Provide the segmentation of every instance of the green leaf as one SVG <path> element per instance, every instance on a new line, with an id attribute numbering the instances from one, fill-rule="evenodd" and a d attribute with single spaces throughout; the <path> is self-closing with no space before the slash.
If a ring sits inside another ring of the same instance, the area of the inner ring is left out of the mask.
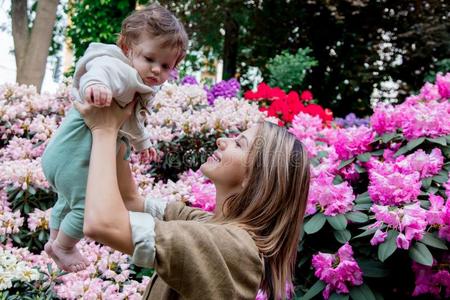
<path id="1" fill-rule="evenodd" d="M 328 222 L 334 229 L 339 230 L 343 230 L 346 228 L 347 224 L 347 220 L 344 215 L 340 214 L 339 214 L 335 216 L 327 216 L 326 218 Z"/>
<path id="2" fill-rule="evenodd" d="M 372 151 L 371 154 L 373 156 L 380 156 L 384 154 L 384 149 L 378 149 L 380 150 Z"/>
<path id="3" fill-rule="evenodd" d="M 16 195 L 14 199 L 14 200 L 18 200 L 19 199 L 23 196 L 24 192 L 24 190 L 20 190 Z"/>
<path id="4" fill-rule="evenodd" d="M 425 139 L 424 137 L 420 137 L 420 138 L 415 139 L 408 142 L 406 146 L 409 151 L 413 150 L 414 149 L 425 141 Z"/>
<path id="5" fill-rule="evenodd" d="M 350 295 L 353 300 L 376 300 L 375 296 L 370 288 L 367 284 L 362 284 L 361 286 L 357 286 L 352 288 L 350 291 Z"/>
<path id="6" fill-rule="evenodd" d="M 38 238 L 38 240 L 43 241 L 45 241 L 45 231 L 41 230 L 39 233 Z"/>
<path id="7" fill-rule="evenodd" d="M 362 173 L 366 173 L 367 171 L 367 170 L 358 164 L 355 163 L 354 166 L 356 171 L 361 174 Z"/>
<path id="8" fill-rule="evenodd" d="M 327 156 L 329 155 L 327 151 L 318 151 L 316 157 L 317 158 L 329 157 Z"/>
<path id="9" fill-rule="evenodd" d="M 367 162 L 369 161 L 371 157 L 371 153 L 367 152 L 362 154 L 361 154 L 357 156 L 357 159 L 362 162 Z"/>
<path id="10" fill-rule="evenodd" d="M 448 145 L 447 144 L 447 141 L 445 137 L 439 137 L 435 138 L 428 138 L 426 139 L 432 143 L 438 144 L 444 146 Z"/>
<path id="11" fill-rule="evenodd" d="M 345 229 L 343 230 L 335 230 L 333 233 L 335 238 L 339 243 L 344 244 L 350 240 L 351 238 L 351 234 L 349 230 Z"/>
<path id="12" fill-rule="evenodd" d="M 389 270 L 387 269 L 383 263 L 370 259 L 356 259 L 358 264 L 362 271 L 364 277 L 379 278 L 385 277 L 389 275 Z"/>
<path id="13" fill-rule="evenodd" d="M 372 234 L 375 233 L 378 228 L 373 228 L 366 230 L 360 234 L 352 238 L 354 239 L 367 236 Z"/>
<path id="14" fill-rule="evenodd" d="M 336 175 L 334 178 L 332 183 L 334 184 L 332 185 L 337 185 L 343 182 L 344 180 L 340 175 Z"/>
<path id="15" fill-rule="evenodd" d="M 369 192 L 365 192 L 365 193 L 360 194 L 356 197 L 355 202 L 355 203 L 360 204 L 364 204 L 371 203 L 371 199 L 368 193 Z"/>
<path id="16" fill-rule="evenodd" d="M 379 245 L 378 250 L 378 256 L 379 260 L 383 262 L 394 253 L 397 248 L 396 243 L 396 239 L 399 234 L 397 231 L 393 230 L 388 230 L 388 235 L 386 239 L 383 243 Z"/>
<path id="17" fill-rule="evenodd" d="M 36 193 L 36 191 L 34 187 L 33 186 L 29 186 L 28 188 L 28 192 L 32 195 L 35 195 Z"/>
<path id="18" fill-rule="evenodd" d="M 311 299 L 318 294 L 324 289 L 326 285 L 323 281 L 319 280 L 307 291 L 307 292 L 302 298 L 301 296 L 301 300 L 307 300 Z"/>
<path id="19" fill-rule="evenodd" d="M 433 261 L 433 257 L 427 246 L 419 242 L 416 242 L 409 250 L 409 257 L 418 263 L 421 264 L 428 266 L 432 266 Z"/>
<path id="20" fill-rule="evenodd" d="M 25 201 L 23 208 L 23 210 L 25 214 L 29 214 L 31 211 L 31 209 L 28 203 L 26 202 Z"/>
<path id="21" fill-rule="evenodd" d="M 368 216 L 365 214 L 361 212 L 357 211 L 353 212 L 350 212 L 345 214 L 346 218 L 351 221 L 355 223 L 363 223 L 368 221 Z"/>
<path id="22" fill-rule="evenodd" d="M 352 163 L 355 159 L 356 158 L 353 158 L 343 161 L 342 160 L 338 167 L 337 169 L 339 170 Z"/>
<path id="23" fill-rule="evenodd" d="M 399 149 L 398 150 L 394 155 L 394 157 L 397 157 L 404 154 L 409 151 L 407 147 L 408 146 L 404 146 Z"/>
<path id="24" fill-rule="evenodd" d="M 442 240 L 438 238 L 433 234 L 428 232 L 426 232 L 423 236 L 423 237 L 420 241 L 425 244 L 432 247 L 445 250 L 448 250 L 448 248 Z"/>
<path id="25" fill-rule="evenodd" d="M 432 177 L 432 180 L 438 183 L 446 183 L 448 180 L 448 173 L 444 174 L 439 174 Z"/>
<path id="26" fill-rule="evenodd" d="M 11 236 L 13 237 L 12 238 L 16 243 L 21 244 L 22 242 L 22 241 L 18 235 L 16 234 Z"/>
<path id="27" fill-rule="evenodd" d="M 333 293 L 329 298 L 329 300 L 345 300 L 349 299 L 349 295 L 340 294 L 336 293 Z"/>
<path id="28" fill-rule="evenodd" d="M 362 210 L 368 210 L 372 205 L 372 203 L 363 203 L 361 204 L 357 204 L 353 206 L 353 210 L 357 211 Z"/>
<path id="29" fill-rule="evenodd" d="M 432 177 L 427 177 L 423 179 L 422 182 L 422 186 L 424 189 L 428 189 L 431 185 L 432 181 Z"/>
<path id="30" fill-rule="evenodd" d="M 381 139 L 385 144 L 392 140 L 393 138 L 397 136 L 397 133 L 386 133 L 381 136 Z"/>
<path id="31" fill-rule="evenodd" d="M 311 219 L 306 222 L 304 226 L 304 230 L 307 234 L 311 234 L 315 233 L 321 229 L 324 225 L 326 220 L 325 216 L 321 213 L 316 213 Z"/>

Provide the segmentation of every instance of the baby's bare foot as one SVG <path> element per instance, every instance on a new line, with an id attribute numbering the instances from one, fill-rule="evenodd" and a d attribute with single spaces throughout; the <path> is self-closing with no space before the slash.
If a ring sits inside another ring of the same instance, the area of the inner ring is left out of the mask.
<path id="1" fill-rule="evenodd" d="M 63 246 L 59 244 L 56 239 L 51 245 L 51 251 L 53 254 L 52 258 L 53 258 L 59 267 L 65 271 L 73 272 L 77 272 L 83 270 L 88 266 L 88 262 L 81 254 L 78 250 L 76 246 L 68 248 Z"/>
<path id="2" fill-rule="evenodd" d="M 47 240 L 49 241 L 45 244 L 44 249 L 48 256 L 51 257 L 56 264 L 61 270 L 62 268 L 62 264 L 58 258 L 55 255 L 52 248 L 52 243 L 53 245 L 54 240 Z"/>

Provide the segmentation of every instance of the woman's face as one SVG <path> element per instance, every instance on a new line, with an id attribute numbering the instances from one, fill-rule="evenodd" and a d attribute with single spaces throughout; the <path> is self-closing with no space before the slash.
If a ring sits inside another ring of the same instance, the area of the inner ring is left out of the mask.
<path id="1" fill-rule="evenodd" d="M 219 138 L 216 143 L 218 148 L 207 160 L 200 168 L 201 172 L 212 181 L 217 186 L 231 190 L 241 186 L 245 178 L 247 159 L 250 148 L 255 138 L 258 128 L 257 126 L 253 126 L 234 138 Z"/>

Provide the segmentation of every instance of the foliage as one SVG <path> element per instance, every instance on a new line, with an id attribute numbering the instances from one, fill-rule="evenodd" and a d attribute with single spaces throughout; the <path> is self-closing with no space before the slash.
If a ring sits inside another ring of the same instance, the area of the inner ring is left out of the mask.
<path id="1" fill-rule="evenodd" d="M 446 73 L 450 71 L 450 59 L 448 58 L 437 61 L 434 65 L 434 70 L 430 70 L 430 71 L 425 77 L 424 81 L 430 82 L 433 81 L 436 76 L 437 73 Z"/>
<path id="2" fill-rule="evenodd" d="M 296 54 L 291 54 L 287 51 L 282 51 L 282 53 L 269 60 L 267 67 L 269 74 L 269 84 L 273 86 L 277 86 L 286 91 L 292 90 L 295 87 L 301 87 L 305 77 L 312 67 L 316 66 L 318 62 L 310 56 L 311 49 L 307 48 L 303 49 L 299 48 Z"/>
<path id="3" fill-rule="evenodd" d="M 136 0 L 101 0 L 103 1 L 87 0 L 79 1 L 69 0 L 66 10 L 66 12 L 71 20 L 71 24 L 67 27 L 67 34 L 74 51 L 75 63 L 84 53 L 90 43 L 97 42 L 116 44 L 117 36 L 120 31 L 122 22 L 135 8 L 136 4 Z"/>

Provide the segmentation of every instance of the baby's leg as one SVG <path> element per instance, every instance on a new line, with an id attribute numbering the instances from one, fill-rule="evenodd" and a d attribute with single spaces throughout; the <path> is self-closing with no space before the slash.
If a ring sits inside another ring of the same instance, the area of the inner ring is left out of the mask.
<path id="1" fill-rule="evenodd" d="M 65 216 L 70 210 L 69 204 L 64 197 L 59 193 L 57 201 L 51 210 L 50 221 L 50 236 L 48 241 L 44 247 L 45 252 L 53 259 L 59 268 L 62 268 L 61 262 L 58 259 L 54 254 L 52 249 L 52 245 L 54 241 L 57 237 L 61 223 Z"/>
<path id="2" fill-rule="evenodd" d="M 83 236 L 84 203 L 84 201 L 79 201 L 77 202 L 73 202 L 71 206 L 71 211 L 67 213 L 61 223 L 60 229 L 55 240 L 52 244 L 51 247 L 53 254 L 52 256 L 62 269 L 66 271 L 76 272 L 85 269 L 89 263 L 81 254 L 77 249 L 76 245 Z"/>
<path id="3" fill-rule="evenodd" d="M 77 248 L 76 245 L 80 239 L 75 239 L 66 234 L 61 230 L 54 241 L 51 246 L 52 251 L 55 258 L 55 263 L 58 259 L 61 265 L 61 268 L 66 271 L 76 272 L 84 269 L 88 266 L 89 262 L 83 257 Z"/>

